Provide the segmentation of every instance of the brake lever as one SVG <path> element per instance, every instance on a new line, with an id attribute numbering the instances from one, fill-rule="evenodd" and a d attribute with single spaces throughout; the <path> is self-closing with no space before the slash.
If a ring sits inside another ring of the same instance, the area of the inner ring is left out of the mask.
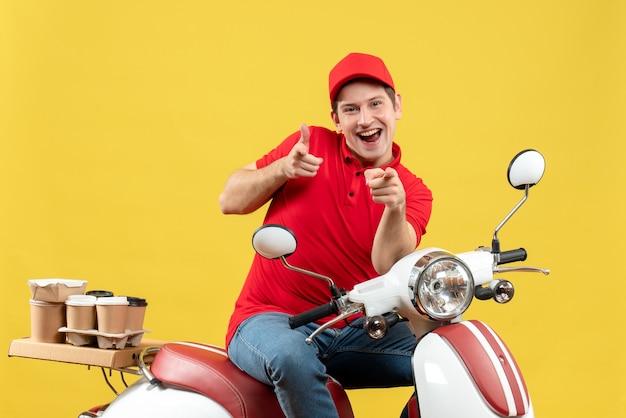
<path id="1" fill-rule="evenodd" d="M 539 272 L 544 274 L 545 275 L 549 275 L 551 270 L 547 269 L 543 269 L 534 267 L 497 267 L 493 269 L 494 274 L 495 273 L 518 272 Z"/>
<path id="2" fill-rule="evenodd" d="M 309 336 L 305 340 L 308 345 L 312 344 L 314 338 L 315 338 L 324 331 L 329 328 L 333 325 L 353 315 L 363 312 L 364 306 L 360 304 L 348 308 L 339 315 L 331 320 L 325 323 L 318 328 Z"/>

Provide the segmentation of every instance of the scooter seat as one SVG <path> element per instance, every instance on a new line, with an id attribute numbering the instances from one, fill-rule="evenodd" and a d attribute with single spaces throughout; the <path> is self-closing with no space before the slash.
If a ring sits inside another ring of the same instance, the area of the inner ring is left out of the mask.
<path id="1" fill-rule="evenodd" d="M 150 370 L 156 379 L 166 384 L 180 387 L 200 393 L 212 399 L 221 405 L 235 418 L 274 418 L 284 416 L 271 386 L 266 385 L 249 376 L 234 365 L 228 358 L 226 351 L 221 347 L 195 343 L 182 343 L 170 343 L 163 345 L 151 364 Z M 355 418 L 346 393 L 340 384 L 332 378 L 326 384 L 334 400 L 341 418 Z"/>

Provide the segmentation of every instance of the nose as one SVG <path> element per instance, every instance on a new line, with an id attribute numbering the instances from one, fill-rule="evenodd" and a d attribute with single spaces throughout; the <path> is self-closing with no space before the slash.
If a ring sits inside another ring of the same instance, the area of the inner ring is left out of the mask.
<path id="1" fill-rule="evenodd" d="M 372 123 L 373 117 L 372 112 L 368 109 L 364 107 L 364 108 L 361 109 L 359 116 L 359 125 L 364 126 L 368 126 Z"/>

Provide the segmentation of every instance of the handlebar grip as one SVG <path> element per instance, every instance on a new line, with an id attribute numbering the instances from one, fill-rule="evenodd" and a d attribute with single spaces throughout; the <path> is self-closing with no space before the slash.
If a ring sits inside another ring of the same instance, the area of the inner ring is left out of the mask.
<path id="1" fill-rule="evenodd" d="M 504 264 L 519 261 L 524 261 L 527 257 L 527 251 L 523 248 L 513 250 L 505 251 L 500 253 L 500 259 L 497 265 Z"/>
<path id="2" fill-rule="evenodd" d="M 334 302 L 330 302 L 330 303 L 323 305 L 317 307 L 293 316 L 289 317 L 289 324 L 292 329 L 294 329 L 306 324 L 316 321 L 332 314 L 335 314 L 339 311 Z"/>

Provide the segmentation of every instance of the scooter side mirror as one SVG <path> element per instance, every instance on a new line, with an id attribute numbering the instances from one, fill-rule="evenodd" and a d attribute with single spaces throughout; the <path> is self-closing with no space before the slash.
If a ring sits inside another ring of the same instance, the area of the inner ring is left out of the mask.
<path id="1" fill-rule="evenodd" d="M 495 229 L 492 241 L 492 251 L 495 255 L 500 253 L 500 243 L 498 237 L 498 232 L 511 217 L 518 210 L 528 197 L 529 188 L 537 184 L 544 174 L 545 168 L 545 158 L 536 150 L 529 149 L 520 152 L 514 157 L 509 165 L 507 173 L 509 183 L 516 189 L 525 191 L 523 198 L 518 203 L 506 216 Z"/>
<path id="2" fill-rule="evenodd" d="M 521 190 L 525 190 L 526 186 L 531 187 L 539 182 L 543 175 L 545 170 L 545 159 L 538 151 L 530 149 L 528 150 L 522 151 L 513 158 L 508 168 L 507 174 L 509 183 L 515 188 Z"/>
<path id="3" fill-rule="evenodd" d="M 281 225 L 268 224 L 262 226 L 255 231 L 252 237 L 252 243 L 253 247 L 258 254 L 269 259 L 276 259 L 289 256 L 296 250 L 297 242 L 295 235 L 291 230 Z"/>
<path id="4" fill-rule="evenodd" d="M 258 254 L 268 259 L 279 259 L 286 268 L 309 276 L 324 280 L 328 282 L 333 298 L 340 298 L 342 295 L 341 291 L 337 288 L 331 278 L 314 272 L 290 265 L 286 260 L 287 257 L 295 252 L 297 245 L 296 235 L 288 228 L 284 226 L 276 224 L 268 224 L 262 226 L 255 231 L 252 238 L 252 243 L 253 247 Z"/>

